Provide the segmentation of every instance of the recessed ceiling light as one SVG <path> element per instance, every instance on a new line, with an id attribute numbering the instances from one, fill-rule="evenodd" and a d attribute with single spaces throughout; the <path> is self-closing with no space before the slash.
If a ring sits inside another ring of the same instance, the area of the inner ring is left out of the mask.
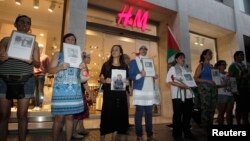
<path id="1" fill-rule="evenodd" d="M 52 1 L 50 7 L 48 9 L 49 12 L 53 12 L 55 8 L 56 4 L 54 1 Z"/>
<path id="2" fill-rule="evenodd" d="M 39 0 L 34 0 L 33 3 L 33 8 L 35 9 L 39 9 Z"/>
<path id="3" fill-rule="evenodd" d="M 20 0 L 15 0 L 15 2 L 17 5 L 21 5 L 22 3 L 22 1 Z"/>

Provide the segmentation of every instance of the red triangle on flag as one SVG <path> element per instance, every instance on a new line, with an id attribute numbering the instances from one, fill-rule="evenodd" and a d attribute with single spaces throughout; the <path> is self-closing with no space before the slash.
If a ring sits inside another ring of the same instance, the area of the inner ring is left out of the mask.
<path id="1" fill-rule="evenodd" d="M 171 30 L 169 26 L 168 27 L 168 39 L 167 37 L 168 43 L 167 58 L 168 63 L 170 63 L 174 61 L 174 55 L 178 52 L 180 52 L 180 48 L 176 39 Z"/>

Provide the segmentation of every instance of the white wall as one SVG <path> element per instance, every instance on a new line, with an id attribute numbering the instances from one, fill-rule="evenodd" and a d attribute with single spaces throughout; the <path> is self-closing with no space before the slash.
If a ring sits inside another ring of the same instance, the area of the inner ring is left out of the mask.
<path id="1" fill-rule="evenodd" d="M 205 21 L 209 23 L 217 25 L 226 29 L 233 30 L 233 31 L 235 30 L 234 17 L 234 13 L 232 8 L 227 6 L 222 3 L 217 2 L 213 0 L 189 0 L 188 5 L 188 10 L 189 16 Z"/>
<path id="2" fill-rule="evenodd" d="M 175 11 L 177 11 L 177 4 L 176 0 L 143 0 L 145 1 L 155 5 L 169 9 Z"/>
<path id="3" fill-rule="evenodd" d="M 241 31 L 242 29 L 242 34 L 249 36 L 250 36 L 250 25 L 249 27 L 250 23 L 250 15 L 249 15 L 242 13 L 241 12 L 239 20 L 242 22 L 239 23 L 240 29 Z"/>

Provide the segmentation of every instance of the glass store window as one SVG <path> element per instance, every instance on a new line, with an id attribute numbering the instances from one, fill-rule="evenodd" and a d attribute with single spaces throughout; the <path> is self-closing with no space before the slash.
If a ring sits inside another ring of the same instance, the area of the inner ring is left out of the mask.
<path id="1" fill-rule="evenodd" d="M 250 14 L 250 1 L 248 0 L 239 0 L 237 1 L 239 4 L 239 8 L 241 11 L 247 13 L 245 14 Z"/>
<path id="2" fill-rule="evenodd" d="M 90 113 L 93 115 L 91 116 L 100 115 L 100 113 L 102 102 L 102 95 L 99 91 L 99 86 L 100 86 L 98 81 L 99 79 L 100 70 L 103 63 L 109 58 L 110 54 L 111 47 L 115 44 L 121 44 L 125 54 L 126 54 L 132 59 L 134 59 L 136 55 L 135 53 L 138 52 L 138 47 L 141 45 L 146 45 L 148 48 L 148 56 L 152 58 L 153 58 L 156 68 L 155 68 L 157 73 L 158 67 L 158 55 L 157 42 L 149 41 L 142 40 L 125 37 L 119 36 L 114 35 L 92 30 L 87 30 L 86 33 L 86 43 L 85 50 L 87 50 L 91 55 L 91 62 L 88 66 L 90 73 L 91 78 L 87 81 L 91 89 L 95 91 L 94 96 L 95 100 L 94 102 L 90 107 Z M 134 114 L 135 107 L 133 106 L 132 101 L 132 96 L 129 97 L 130 101 L 130 106 L 129 115 Z"/>
<path id="3" fill-rule="evenodd" d="M 144 39 L 135 35 L 137 34 L 157 37 L 157 26 L 153 24 L 148 24 L 145 32 L 142 32 L 141 29 L 134 28 L 127 26 L 125 29 L 122 25 L 118 27 L 116 22 L 117 18 L 117 13 L 119 13 L 115 11 L 111 11 L 106 12 L 101 9 L 94 7 L 89 6 L 87 13 L 87 18 L 88 24 L 87 22 L 86 39 L 86 44 L 84 49 L 89 51 L 91 54 L 91 62 L 88 67 L 89 67 L 91 77 L 88 83 L 91 87 L 91 89 L 95 91 L 95 100 L 90 109 L 91 116 L 100 115 L 101 106 L 102 100 L 102 95 L 98 92 L 100 85 L 98 82 L 99 78 L 100 70 L 103 63 L 109 58 L 112 45 L 117 44 L 122 45 L 125 55 L 126 54 L 132 59 L 134 59 L 140 45 L 145 45 L 149 48 L 147 56 L 153 58 L 157 75 L 159 70 L 158 66 L 158 46 L 157 41 L 153 41 L 150 39 Z M 134 114 L 135 108 L 132 104 L 132 96 L 130 96 L 130 105 L 129 114 L 132 115 Z M 157 114 L 159 114 L 160 106 L 158 106 Z"/>
<path id="4" fill-rule="evenodd" d="M 201 54 L 204 49 L 208 49 L 212 50 L 213 54 L 213 57 L 211 61 L 211 64 L 215 64 L 217 57 L 216 59 L 217 54 L 216 49 L 216 40 L 212 38 L 198 34 L 194 33 L 189 33 L 190 39 L 190 43 L 191 61 L 191 68 L 193 75 L 195 71 L 195 70 L 199 63 L 200 57 Z"/>
<path id="5" fill-rule="evenodd" d="M 59 51 L 59 48 L 61 35 L 63 11 L 63 6 L 64 0 L 44 1 L 46 0 L 40 1 L 38 5 L 29 0 L 22 0 L 21 3 L 17 3 L 13 0 L 6 0 L 4 1 L 0 1 L 0 10 L 1 8 L 0 17 L 0 39 L 7 36 L 11 36 L 11 32 L 16 29 L 14 25 L 15 18 L 19 15 L 26 15 L 30 17 L 32 21 L 30 33 L 36 36 L 36 41 L 39 45 L 41 54 L 47 54 L 50 58 L 54 52 Z M 48 75 L 45 80 L 44 93 L 44 97 L 39 97 L 43 104 L 40 109 L 34 109 L 34 99 L 30 100 L 29 116 L 33 117 L 50 115 L 50 104 L 52 88 L 53 80 L 53 76 Z M 12 112 L 11 116 L 16 116 L 15 111 L 16 113 L 15 102 L 14 100 L 14 105 L 11 110 Z"/>

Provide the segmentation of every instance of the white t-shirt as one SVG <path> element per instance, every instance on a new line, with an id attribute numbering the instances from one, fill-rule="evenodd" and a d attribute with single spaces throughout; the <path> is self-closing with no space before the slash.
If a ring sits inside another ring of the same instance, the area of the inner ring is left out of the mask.
<path id="1" fill-rule="evenodd" d="M 181 89 L 178 87 L 172 85 L 170 86 L 171 88 L 171 93 L 172 99 L 181 98 L 183 102 L 186 97 L 186 99 L 189 98 L 193 98 L 193 93 L 188 89 L 186 89 L 186 93 L 185 95 L 185 90 L 183 89 Z M 175 70 L 176 70 L 174 66 L 172 66 L 169 70 L 167 74 L 166 81 L 168 83 L 172 81 L 179 82 L 175 80 L 177 79 L 172 80 L 172 78 L 176 78 L 180 79 L 181 77 L 183 80 L 183 76 L 182 75 L 178 76 L 177 75 Z M 184 72 L 188 72 L 183 68 L 185 67 L 180 67 L 181 69 L 182 74 Z"/>
<path id="2" fill-rule="evenodd" d="M 133 105 L 147 106 L 151 105 L 156 104 L 155 98 L 154 83 L 153 77 L 146 77 L 145 76 L 143 85 L 142 90 L 133 89 Z M 140 56 L 136 58 L 137 65 L 140 71 L 141 71 L 143 67 L 142 66 L 142 62 L 141 64 L 140 59 L 145 58 L 149 58 L 146 56 Z M 142 77 L 141 74 L 137 74 L 136 78 L 137 80 L 141 78 Z"/>
<path id="3" fill-rule="evenodd" d="M 145 77 L 143 86 L 142 90 L 140 90 L 134 89 L 133 92 L 133 105 L 147 106 L 151 105 L 156 104 L 156 102 L 154 98 L 155 96 L 154 86 L 153 79 L 152 77 Z"/>
<path id="4" fill-rule="evenodd" d="M 218 94 L 221 95 L 225 95 L 232 96 L 231 89 L 230 81 L 230 77 L 227 76 L 229 75 L 220 73 L 219 74 L 221 80 L 221 84 L 223 85 L 227 85 L 225 87 L 219 88 L 218 89 Z"/>

